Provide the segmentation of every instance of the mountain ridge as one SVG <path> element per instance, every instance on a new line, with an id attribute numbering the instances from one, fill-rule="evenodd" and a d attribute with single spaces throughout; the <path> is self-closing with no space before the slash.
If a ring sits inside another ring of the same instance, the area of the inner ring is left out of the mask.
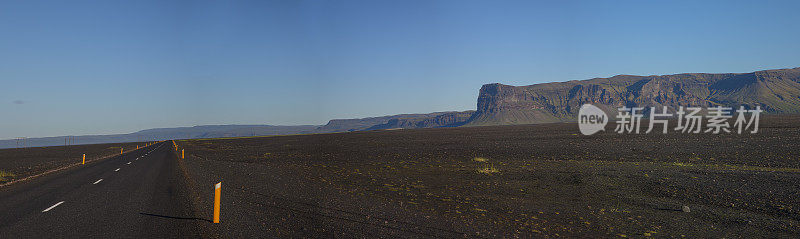
<path id="1" fill-rule="evenodd" d="M 754 108 L 758 105 L 768 113 L 777 114 L 800 114 L 800 68 L 788 68 L 744 73 L 687 73 L 668 75 L 637 76 L 633 75 L 618 75 L 607 78 L 594 78 L 586 80 L 547 83 L 522 86 L 513 86 L 496 83 L 483 85 L 479 93 L 476 112 L 465 126 L 548 123 L 574 120 L 581 105 L 590 103 L 608 112 L 615 112 L 618 107 L 646 107 L 645 114 L 649 113 L 648 107 L 657 107 L 666 106 L 671 111 L 680 106 L 712 107 L 719 106 Z"/>
<path id="2" fill-rule="evenodd" d="M 649 114 L 649 107 L 667 106 L 670 111 L 680 106 L 704 107 L 719 106 L 752 108 L 759 106 L 768 114 L 800 114 L 800 67 L 758 71 L 747 73 L 689 73 L 641 76 L 633 75 L 616 75 L 611 77 L 536 84 L 524 86 L 515 86 L 498 83 L 485 84 L 480 89 L 475 110 L 438 112 L 417 114 L 403 114 L 352 119 L 334 119 L 323 125 L 278 126 L 274 125 L 204 125 L 198 126 L 148 129 L 126 134 L 74 136 L 76 144 L 131 142 L 150 140 L 233 137 L 345 132 L 370 130 L 405 129 L 472 126 L 528 124 L 574 121 L 577 117 L 577 111 L 583 104 L 590 103 L 609 113 L 616 112 L 618 107 L 646 107 L 644 114 Z M 65 136 L 29 138 L 27 146 L 32 147 L 64 145 Z M 17 148 L 17 140 L 0 140 L 0 148 Z"/>

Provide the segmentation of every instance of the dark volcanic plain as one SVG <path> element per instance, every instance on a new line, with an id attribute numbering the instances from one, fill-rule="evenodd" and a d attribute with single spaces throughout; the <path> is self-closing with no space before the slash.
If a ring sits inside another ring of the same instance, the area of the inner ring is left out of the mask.
<path id="1" fill-rule="evenodd" d="M 656 133 L 635 135 L 604 132 L 591 136 L 580 135 L 576 123 L 455 128 L 374 131 L 328 134 L 176 141 L 179 148 L 186 150 L 186 159 L 179 164 L 191 187 L 198 218 L 210 218 L 214 183 L 223 181 L 222 222 L 205 228 L 210 237 L 296 236 L 301 237 L 529 237 L 533 236 L 670 237 L 696 236 L 707 237 L 790 237 L 800 235 L 800 119 L 796 116 L 763 117 L 758 134 L 704 134 Z"/>

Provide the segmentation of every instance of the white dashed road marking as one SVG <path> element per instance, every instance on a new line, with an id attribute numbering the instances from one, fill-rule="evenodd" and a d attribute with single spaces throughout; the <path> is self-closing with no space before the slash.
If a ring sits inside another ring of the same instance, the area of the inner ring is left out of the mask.
<path id="1" fill-rule="evenodd" d="M 59 202 L 52 206 L 42 211 L 43 213 L 48 211 L 58 206 L 63 203 L 64 203 L 64 201 L 60 201 L 62 202 Z"/>
<path id="2" fill-rule="evenodd" d="M 120 170 L 120 168 L 119 168 L 113 171 L 115 171 L 116 172 Z"/>
<path id="3" fill-rule="evenodd" d="M 96 184 L 102 181 L 104 179 L 100 179 L 95 182 L 92 184 Z"/>

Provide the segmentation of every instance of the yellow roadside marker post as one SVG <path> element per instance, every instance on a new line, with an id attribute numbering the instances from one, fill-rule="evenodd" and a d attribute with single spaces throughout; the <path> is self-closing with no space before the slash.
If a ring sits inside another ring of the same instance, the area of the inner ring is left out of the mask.
<path id="1" fill-rule="evenodd" d="M 214 208 L 213 223 L 219 223 L 220 219 L 220 208 L 221 188 L 221 182 L 220 182 L 215 185 L 215 197 Z"/>
<path id="2" fill-rule="evenodd" d="M 84 153 L 82 157 L 83 159 L 82 160 L 82 164 L 85 164 L 85 155 Z"/>
<path id="3" fill-rule="evenodd" d="M 181 152 L 181 159 L 184 159 L 185 155 L 184 157 L 184 149 L 182 149 Z"/>
<path id="4" fill-rule="evenodd" d="M 123 148 L 120 149 L 120 154 L 123 154 Z"/>

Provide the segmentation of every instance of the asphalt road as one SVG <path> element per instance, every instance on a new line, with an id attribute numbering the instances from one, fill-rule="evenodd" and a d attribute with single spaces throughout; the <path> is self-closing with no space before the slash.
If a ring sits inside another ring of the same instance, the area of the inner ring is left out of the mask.
<path id="1" fill-rule="evenodd" d="M 168 144 L 160 143 L 155 145 L 119 156 L 45 176 L 27 182 L 23 182 L 0 189 L 0 235 L 4 238 L 148 238 L 202 237 L 199 228 L 210 225 L 208 219 L 193 218 L 193 213 L 185 182 L 180 173 L 178 163 Z"/>

